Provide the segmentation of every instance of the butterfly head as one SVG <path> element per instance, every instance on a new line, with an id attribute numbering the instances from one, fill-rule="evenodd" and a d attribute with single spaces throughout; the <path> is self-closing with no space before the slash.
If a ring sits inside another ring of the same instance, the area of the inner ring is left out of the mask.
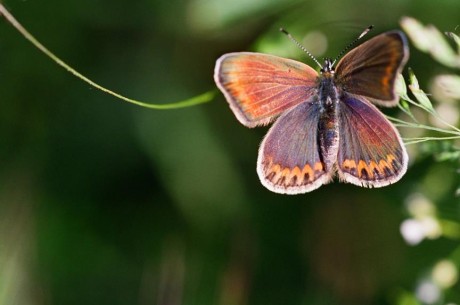
<path id="1" fill-rule="evenodd" d="M 334 74 L 335 70 L 334 66 L 334 62 L 329 58 L 326 58 L 322 67 L 320 71 L 323 74 Z"/>

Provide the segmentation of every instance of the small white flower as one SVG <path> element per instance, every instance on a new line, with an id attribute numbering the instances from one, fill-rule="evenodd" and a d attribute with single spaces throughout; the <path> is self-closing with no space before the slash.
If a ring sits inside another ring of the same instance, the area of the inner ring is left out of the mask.
<path id="1" fill-rule="evenodd" d="M 429 280 L 423 280 L 417 286 L 415 294 L 417 298 L 418 299 L 422 302 L 428 304 L 433 304 L 439 301 L 439 300 L 441 296 L 441 292 L 439 288 L 436 284 Z"/>
<path id="2" fill-rule="evenodd" d="M 412 245 L 416 245 L 420 243 L 425 237 L 425 233 L 423 227 L 423 225 L 418 221 L 413 219 L 409 219 L 404 221 L 403 221 L 400 227 L 400 231 L 403 237 L 408 244 Z"/>
<path id="3" fill-rule="evenodd" d="M 458 270 L 456 266 L 452 261 L 448 260 L 441 260 L 433 267 L 432 274 L 432 278 L 435 283 L 442 288 L 445 289 L 449 288 L 456 284 L 458 280 Z"/>
<path id="4" fill-rule="evenodd" d="M 422 240 L 426 238 L 431 239 L 435 239 L 441 236 L 442 230 L 438 221 L 438 220 L 432 217 L 425 217 L 420 219 L 408 219 L 403 221 L 400 227 L 400 231 L 403 237 L 407 243 L 411 245 L 415 245 L 419 244 Z"/>

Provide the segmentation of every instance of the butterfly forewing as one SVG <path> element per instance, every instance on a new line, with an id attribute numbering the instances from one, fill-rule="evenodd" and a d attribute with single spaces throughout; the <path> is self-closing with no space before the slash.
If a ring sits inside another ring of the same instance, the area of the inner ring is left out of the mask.
<path id="1" fill-rule="evenodd" d="M 364 98 L 346 94 L 343 98 L 338 111 L 340 136 L 337 163 L 338 172 L 341 179 L 359 186 L 372 187 L 381 187 L 396 182 L 403 176 L 406 171 L 408 158 L 405 148 L 397 131 L 378 109 Z"/>
<path id="2" fill-rule="evenodd" d="M 326 169 L 325 163 L 323 162 L 318 145 L 318 127 L 320 107 L 313 97 L 310 101 L 301 104 L 279 117 L 269 131 L 262 143 L 259 151 L 257 171 L 262 184 L 272 191 L 278 193 L 293 194 L 304 193 L 313 190 L 330 181 L 331 177 L 330 169 Z"/>
<path id="3" fill-rule="evenodd" d="M 369 40 L 352 50 L 343 57 L 338 64 L 335 71 L 337 82 L 344 90 L 352 94 L 361 95 L 366 97 L 373 102 L 385 106 L 395 106 L 399 99 L 394 90 L 396 78 L 401 71 L 408 58 L 409 53 L 405 36 L 400 31 L 392 31 L 377 36 Z"/>
<path id="4" fill-rule="evenodd" d="M 224 55 L 217 60 L 214 77 L 215 82 L 224 94 L 238 120 L 246 126 L 251 127 L 267 124 L 276 116 L 298 104 L 307 100 L 315 93 L 316 81 L 318 74 L 314 69 L 302 63 L 293 60 L 257 53 L 242 52 L 240 53 L 231 53 Z"/>

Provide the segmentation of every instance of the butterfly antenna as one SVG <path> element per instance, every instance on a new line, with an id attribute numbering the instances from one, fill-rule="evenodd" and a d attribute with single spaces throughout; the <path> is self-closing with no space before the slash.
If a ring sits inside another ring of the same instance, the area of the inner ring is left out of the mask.
<path id="1" fill-rule="evenodd" d="M 283 28 L 280 28 L 280 31 L 284 34 L 292 41 L 303 51 L 316 63 L 317 63 L 320 68 L 324 68 L 323 67 L 315 57 L 302 45 L 288 32 Z"/>
<path id="2" fill-rule="evenodd" d="M 344 48 L 334 60 L 332 64 L 332 66 L 334 66 L 337 60 L 340 58 L 349 50 L 362 38 L 370 31 L 372 30 L 374 26 L 372 25 L 371 25 L 365 29 L 357 38 Z"/>

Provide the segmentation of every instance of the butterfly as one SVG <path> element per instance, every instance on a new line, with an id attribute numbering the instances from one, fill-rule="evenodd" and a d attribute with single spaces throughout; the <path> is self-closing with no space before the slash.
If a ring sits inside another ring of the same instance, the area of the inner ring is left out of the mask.
<path id="1" fill-rule="evenodd" d="M 389 31 L 376 36 L 354 48 L 341 58 L 335 67 L 335 62 L 327 57 L 322 65 L 310 54 L 321 68 L 319 72 L 307 65 L 297 61 L 261 53 L 241 52 L 225 54 L 217 60 L 214 73 L 214 80 L 224 95 L 238 121 L 248 127 L 266 125 L 276 120 L 261 143 L 258 154 L 257 171 L 262 184 L 271 191 L 283 194 L 298 194 L 312 191 L 329 182 L 337 175 L 341 181 L 364 187 L 382 187 L 397 182 L 407 171 L 408 156 L 398 131 L 378 109 L 375 105 L 390 107 L 398 105 L 399 98 L 395 91 L 395 80 L 407 61 L 409 54 L 406 36 L 400 31 Z"/>

